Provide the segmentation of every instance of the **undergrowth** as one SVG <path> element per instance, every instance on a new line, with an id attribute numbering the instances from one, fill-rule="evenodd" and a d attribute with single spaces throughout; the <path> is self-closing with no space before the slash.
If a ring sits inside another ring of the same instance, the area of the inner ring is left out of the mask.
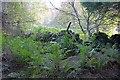
<path id="1" fill-rule="evenodd" d="M 88 42 L 90 44 L 86 45 L 85 43 L 77 43 L 72 40 L 74 39 L 71 39 L 67 36 L 69 35 L 64 35 L 62 41 L 60 41 L 53 43 L 48 42 L 34 41 L 36 35 L 33 35 L 27 38 L 20 36 L 12 37 L 14 36 L 7 36 L 4 34 L 2 34 L 2 48 L 3 46 L 2 52 L 5 53 L 3 52 L 7 49 L 6 48 L 10 49 L 12 53 L 16 58 L 16 62 L 22 65 L 27 65 L 27 69 L 22 71 L 11 72 L 7 75 L 14 78 L 27 77 L 31 77 L 33 78 L 38 77 L 42 77 L 43 74 L 45 78 L 46 77 L 65 77 L 69 77 L 71 74 L 79 72 L 83 69 L 93 69 L 102 70 L 102 69 L 105 65 L 106 64 L 111 61 L 118 61 L 116 62 L 120 63 L 119 57 L 118 50 L 115 46 L 116 45 L 106 45 L 99 43 L 95 43 L 94 40 L 95 37 Z M 70 54 L 73 54 L 73 48 L 75 51 L 75 55 L 73 55 L 78 57 L 78 60 L 75 58 L 72 59 L 73 61 L 70 60 L 70 57 L 74 56 Z M 41 33 L 41 29 L 37 31 Z M 67 56 L 65 56 L 69 54 L 71 55 Z M 46 33 L 46 32 L 47 31 L 43 32 Z M 77 51 L 78 54 L 76 54 Z M 76 74 L 75 78 L 77 76 Z M 65 75 L 67 76 L 64 76 Z"/>

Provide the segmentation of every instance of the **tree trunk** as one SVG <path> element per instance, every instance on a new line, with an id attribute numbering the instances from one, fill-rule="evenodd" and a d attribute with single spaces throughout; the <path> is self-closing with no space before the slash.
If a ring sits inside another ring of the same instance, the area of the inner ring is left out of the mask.
<path id="1" fill-rule="evenodd" d="M 92 34 L 90 30 L 90 21 L 89 17 L 90 19 L 90 15 L 89 12 L 86 20 L 87 24 L 87 30 L 89 37 L 92 37 Z"/>
<path id="2" fill-rule="evenodd" d="M 117 30 L 118 28 L 118 34 L 120 34 L 120 21 L 118 21 L 118 25 Z"/>
<path id="3" fill-rule="evenodd" d="M 76 15 L 78 22 L 79 25 L 83 33 L 86 34 L 81 24 L 79 16 L 77 11 L 74 5 L 74 2 L 72 2 L 71 5 Z"/>

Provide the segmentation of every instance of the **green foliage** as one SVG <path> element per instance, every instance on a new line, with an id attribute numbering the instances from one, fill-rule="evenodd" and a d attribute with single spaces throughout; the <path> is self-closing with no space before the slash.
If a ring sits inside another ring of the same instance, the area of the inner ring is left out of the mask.
<path id="1" fill-rule="evenodd" d="M 106 33 L 99 32 L 98 33 L 94 33 L 94 34 L 91 39 L 93 42 L 99 43 L 103 44 L 101 43 L 106 44 L 108 41 L 109 43 L 108 35 L 104 34 Z"/>
<path id="2" fill-rule="evenodd" d="M 19 73 L 16 73 L 14 72 L 7 75 L 10 77 L 12 77 L 17 78 L 19 75 Z"/>
<path id="3" fill-rule="evenodd" d="M 78 43 L 74 42 L 73 36 L 72 38 L 67 32 L 63 37 L 63 38 L 60 43 L 62 51 L 63 54 L 67 57 L 72 56 L 77 54 L 77 52 L 75 51 L 77 48 L 76 44 Z"/>
<path id="4" fill-rule="evenodd" d="M 25 64 L 29 64 L 34 65 L 32 64 L 36 65 L 41 63 L 40 62 L 42 58 L 41 57 L 41 53 L 45 53 L 44 52 L 42 48 L 42 43 L 41 42 L 37 42 L 35 43 L 32 39 L 32 37 L 28 38 L 29 39 L 24 39 L 24 38 L 19 36 L 17 37 L 12 38 L 6 37 L 3 36 L 2 40 L 3 38 L 3 48 L 5 48 L 4 44 L 6 44 L 6 42 L 9 46 L 9 47 L 12 51 L 15 56 L 16 54 L 17 60 L 18 61 L 20 62 L 18 63 Z"/>
<path id="5" fill-rule="evenodd" d="M 2 52 L 2 32 L 0 32 L 0 52 Z M 1 55 L 0 54 L 0 56 L 1 56 Z"/>
<path id="6" fill-rule="evenodd" d="M 102 45 L 98 48 L 99 47 L 92 48 L 92 45 L 86 46 L 80 45 L 79 48 L 80 48 L 80 52 L 79 55 L 80 59 L 79 64 L 80 64 L 80 68 L 84 69 L 88 68 L 102 70 L 102 69 L 108 62 L 117 60 L 119 62 L 118 56 L 119 58 L 118 50 L 113 47 L 111 47 L 108 45 L 106 46 Z M 100 48 L 101 51 L 99 52 L 96 50 L 98 49 Z"/>
<path id="7" fill-rule="evenodd" d="M 56 76 L 60 75 L 61 67 L 61 62 L 64 56 L 65 55 L 61 54 L 60 46 L 57 42 L 56 44 L 54 44 L 47 46 L 47 49 L 48 53 L 47 51 L 46 56 L 44 61 L 45 61 L 44 65 L 44 69 L 47 69 L 50 73 L 54 73 L 51 75 L 54 76 L 52 75 Z"/>
<path id="8" fill-rule="evenodd" d="M 50 28 L 39 26 L 36 28 L 30 28 L 30 23 L 22 23 L 24 24 L 20 24 L 20 26 L 24 26 L 27 25 L 29 29 L 28 33 L 29 32 L 33 32 L 35 34 L 29 37 L 25 37 L 26 33 L 25 35 L 16 36 L 12 36 L 8 34 L 0 34 L 0 38 L 2 35 L 2 41 L 0 39 L 0 44 L 2 43 L 2 52 L 6 51 L 6 49 L 10 49 L 10 50 L 15 57 L 14 61 L 20 65 L 25 65 L 24 69 L 13 72 L 12 71 L 11 73 L 12 69 L 8 75 L 8 76 L 14 78 L 28 78 L 28 77 L 32 78 L 41 77 L 41 75 L 44 75 L 50 77 L 69 77 L 73 74 L 79 74 L 82 69 L 91 69 L 102 70 L 105 65 L 111 61 L 116 61 L 120 64 L 120 58 L 119 60 L 120 55 L 118 49 L 119 51 L 119 45 L 114 44 L 117 43 L 115 42 L 119 43 L 119 38 L 116 36 L 111 37 L 111 40 L 113 40 L 112 44 L 108 44 L 109 40 L 107 35 L 103 33 L 100 32 L 93 35 L 93 36 L 89 41 L 88 36 L 89 35 L 83 35 L 80 31 L 75 29 L 74 31 L 79 33 L 84 40 L 90 42 L 87 46 L 85 43 L 81 43 L 75 42 L 73 37 L 68 34 L 66 30 L 61 31 L 55 28 Z M 38 16 L 37 10 L 44 14 L 45 13 L 40 11 L 47 11 L 46 7 L 42 9 L 43 5 L 36 3 L 31 4 L 34 7 L 30 7 L 31 11 L 27 10 L 27 8 L 30 4 L 29 3 L 19 3 L 11 2 L 13 3 L 8 3 L 10 7 L 6 7 L 4 10 L 8 15 L 8 19 L 5 21 L 9 21 L 13 23 L 16 21 L 33 20 L 37 20 L 37 19 L 42 17 L 43 15 Z M 110 6 L 114 7 L 112 3 L 105 3 L 101 2 L 97 3 L 96 2 L 92 3 L 82 3 L 82 4 L 86 9 L 89 14 L 90 12 L 93 18 L 91 23 L 90 21 L 91 26 L 95 26 L 93 24 L 97 17 L 101 16 L 100 17 L 104 14 L 107 9 L 109 10 L 108 6 Z M 61 20 L 57 23 L 62 23 L 62 25 L 67 25 L 67 23 L 62 22 L 64 21 L 68 22 L 71 19 L 73 23 L 71 27 L 78 26 L 76 23 L 77 19 L 75 17 L 67 15 L 67 16 L 62 13 L 59 13 L 61 14 L 57 16 L 60 18 L 53 18 L 56 20 L 56 19 Z M 68 12 L 68 13 L 72 13 L 73 11 L 68 4 L 64 3 L 62 8 Z M 102 24 L 107 23 L 110 21 L 105 19 L 111 15 L 114 19 L 114 15 L 112 15 L 112 13 L 116 14 L 113 9 L 113 11 L 112 12 L 107 12 L 110 13 L 106 15 L 105 14 L 106 18 L 102 20 Z M 75 4 L 76 9 L 79 10 L 77 14 L 81 14 L 82 11 L 80 9 L 81 6 L 78 6 L 78 4 Z M 35 40 L 37 36 L 41 39 L 39 41 Z M 51 41 L 53 40 L 48 38 L 55 38 L 53 42 Z M 81 23 L 85 24 L 84 20 L 82 20 Z M 9 70 L 8 68 L 8 72 L 11 68 L 11 65 Z M 113 3 L 117 5 L 118 7 L 117 3 Z M 82 17 L 85 14 L 83 13 Z M 78 36 L 77 39 L 80 35 L 76 35 Z M 49 41 L 45 41 L 45 39 L 47 40 Z M 1 52 L 1 48 L 0 46 L 0 50 Z M 85 15 L 86 17 L 86 12 Z M 7 68 L 2 68 L 5 69 Z"/>
<path id="9" fill-rule="evenodd" d="M 84 8 L 86 12 L 87 13 L 92 15 L 88 17 L 92 20 L 88 23 L 92 24 L 90 23 L 97 23 L 100 25 L 98 27 L 100 31 L 107 32 L 108 33 L 109 31 L 112 35 L 114 33 L 112 32 L 115 27 L 116 27 L 119 20 L 119 15 L 120 17 L 119 12 L 119 8 L 117 7 L 120 7 L 119 4 L 119 2 L 80 2 L 81 4 Z M 107 24 L 106 26 L 104 25 Z"/>
<path id="10" fill-rule="evenodd" d="M 71 37 L 67 34 L 69 33 L 66 33 L 63 39 L 63 43 L 62 47 L 65 48 L 70 47 L 70 46 L 73 42 L 73 40 L 68 37 Z"/>
<path id="11" fill-rule="evenodd" d="M 93 40 L 87 42 L 91 42 L 87 46 L 85 43 L 79 44 L 81 43 L 74 42 L 73 38 L 66 33 L 64 36 L 60 36 L 59 39 L 59 41 L 54 43 L 46 42 L 34 41 L 35 37 L 35 35 L 33 35 L 29 37 L 26 38 L 22 36 L 12 37 L 14 36 L 8 36 L 4 34 L 2 34 L 2 38 L 3 52 L 7 49 L 10 49 L 15 56 L 15 61 L 21 65 L 27 65 L 27 66 L 26 70 L 22 71 L 10 72 L 11 73 L 7 75 L 14 78 L 18 78 L 25 77 L 23 78 L 30 77 L 35 78 L 39 76 L 46 75 L 47 75 L 46 77 L 69 77 L 73 75 L 71 74 L 79 74 L 82 69 L 89 69 L 102 70 L 105 65 L 111 61 L 117 61 L 119 64 L 120 62 L 118 51 L 118 49 L 115 45 L 107 44 L 101 44 L 101 42 L 94 42 L 95 38 L 96 40 L 96 36 L 94 37 L 93 35 Z M 44 34 L 42 34 L 40 35 L 46 37 L 45 32 L 44 31 Z M 78 50 L 80 52 L 75 52 L 74 50 Z M 74 55 L 69 55 L 68 57 L 68 54 L 76 54 Z M 67 58 L 66 56 L 67 54 Z M 106 38 L 106 35 L 105 36 Z M 77 54 L 78 53 L 80 54 Z"/>
<path id="12" fill-rule="evenodd" d="M 12 24 L 12 26 L 10 25 L 7 26 L 11 26 L 9 28 L 11 27 L 12 30 L 14 28 L 15 31 L 16 27 L 18 31 L 18 25 L 22 31 L 29 31 L 33 28 L 41 24 L 41 23 L 43 19 L 43 17 L 42 17 L 48 10 L 47 6 L 41 1 L 38 2 L 36 3 L 37 2 L 32 3 L 26 2 L 4 2 L 2 3 L 2 7 L 3 13 L 7 14 L 4 16 L 5 22 L 7 22 L 11 24 Z M 16 22 L 19 21 L 19 24 Z M 40 22 L 38 21 L 39 19 L 40 21 Z"/>
<path id="13" fill-rule="evenodd" d="M 105 12 L 106 9 L 111 7 L 116 3 L 112 2 L 81 2 L 81 3 L 86 9 L 87 10 L 90 12 L 94 12 L 98 10 L 100 12 L 104 11 L 102 10 L 103 8 Z"/>
<path id="14" fill-rule="evenodd" d="M 97 56 L 93 62 L 92 61 L 93 66 L 94 64 L 97 69 L 101 69 L 101 71 L 105 64 L 106 64 L 111 61 L 114 61 L 118 59 L 118 53 L 116 49 L 112 48 L 108 47 L 110 48 L 102 48 L 102 51 L 105 53 L 101 55 L 99 54 L 95 55 Z M 95 61 L 95 62 L 94 63 L 94 61 Z"/>
<path id="15" fill-rule="evenodd" d="M 52 27 L 53 28 L 48 28 L 45 26 L 39 26 L 38 28 L 34 28 L 31 30 L 35 33 L 43 33 L 52 32 L 57 33 L 61 31 L 56 28 Z"/>
<path id="16" fill-rule="evenodd" d="M 80 52 L 79 55 L 80 59 L 79 64 L 80 64 L 80 68 L 85 68 L 86 66 L 86 62 L 87 64 L 89 54 L 88 54 L 91 49 L 91 47 L 87 46 L 79 45 Z"/>

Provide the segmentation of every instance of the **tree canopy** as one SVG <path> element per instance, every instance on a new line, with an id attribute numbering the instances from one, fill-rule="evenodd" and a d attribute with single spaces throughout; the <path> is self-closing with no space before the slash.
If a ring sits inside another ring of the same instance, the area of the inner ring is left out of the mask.
<path id="1" fill-rule="evenodd" d="M 120 12 L 119 14 L 120 8 L 120 2 L 81 2 L 82 6 L 84 6 L 88 12 L 93 12 L 93 13 L 97 11 L 100 13 L 111 12 L 113 13 L 109 14 L 108 13 L 109 17 L 120 17 Z"/>

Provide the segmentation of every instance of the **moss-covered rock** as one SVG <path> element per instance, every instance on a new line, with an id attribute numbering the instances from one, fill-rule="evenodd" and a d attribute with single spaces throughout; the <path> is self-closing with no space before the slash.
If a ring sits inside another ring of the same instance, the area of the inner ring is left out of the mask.
<path id="1" fill-rule="evenodd" d="M 105 44 L 109 42 L 108 35 L 104 34 L 106 33 L 99 32 L 97 33 L 96 33 L 92 36 L 92 40 L 96 43 L 100 43 Z"/>
<path id="2" fill-rule="evenodd" d="M 60 42 L 64 38 L 64 36 L 67 36 L 69 39 L 72 39 L 74 37 L 75 40 L 73 40 L 80 43 L 82 43 L 82 39 L 79 38 L 79 34 L 76 34 L 70 30 L 69 30 L 70 33 L 69 34 L 67 30 L 62 30 L 62 31 L 56 34 L 56 33 L 48 32 L 48 33 L 38 33 L 36 34 L 36 38 L 35 41 L 43 41 L 44 42 L 56 41 L 56 42 Z M 70 33 L 72 33 L 70 34 Z M 71 34 L 73 34 L 71 35 Z"/>
<path id="3" fill-rule="evenodd" d="M 35 41 L 49 42 L 53 44 L 58 43 L 60 44 L 60 47 L 62 51 L 63 49 L 62 53 L 66 55 L 64 56 L 67 57 L 73 56 L 79 53 L 78 46 L 77 48 L 76 41 L 78 43 L 82 43 L 82 39 L 79 38 L 79 34 L 76 34 L 70 30 L 66 31 L 68 30 L 62 30 L 58 33 L 51 33 L 53 32 L 42 33 L 36 34 L 36 38 Z"/>
<path id="4" fill-rule="evenodd" d="M 115 44 L 120 45 L 120 34 L 114 34 L 116 35 L 112 35 L 110 38 L 110 42 L 113 44 L 117 43 Z"/>

